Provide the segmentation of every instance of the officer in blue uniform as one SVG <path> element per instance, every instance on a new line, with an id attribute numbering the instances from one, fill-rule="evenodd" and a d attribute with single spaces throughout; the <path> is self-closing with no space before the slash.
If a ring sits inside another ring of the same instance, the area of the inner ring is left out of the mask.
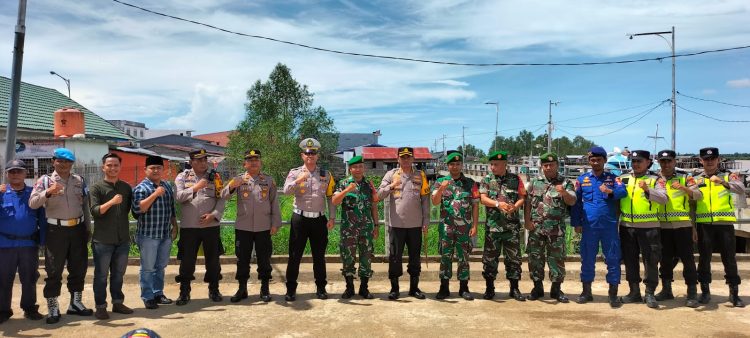
<path id="1" fill-rule="evenodd" d="M 571 224 L 578 233 L 582 233 L 582 239 L 580 244 L 581 264 L 581 280 L 583 284 L 583 291 L 577 299 L 578 304 L 582 304 L 593 300 L 591 285 L 594 279 L 595 263 L 600 243 L 607 267 L 606 279 L 609 285 L 609 303 L 612 308 L 620 307 L 621 303 L 617 296 L 621 275 L 621 251 L 617 225 L 617 211 L 619 207 L 619 200 L 628 193 L 619 178 L 613 174 L 603 171 L 607 156 L 606 151 L 601 147 L 596 146 L 589 150 L 588 157 L 592 170 L 578 177 L 575 183 L 577 201 L 571 211 Z"/>

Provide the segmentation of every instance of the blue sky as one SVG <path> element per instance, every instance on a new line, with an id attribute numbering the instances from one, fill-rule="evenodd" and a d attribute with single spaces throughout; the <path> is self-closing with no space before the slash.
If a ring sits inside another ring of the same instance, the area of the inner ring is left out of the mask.
<path id="1" fill-rule="evenodd" d="M 106 118 L 142 121 L 152 129 L 188 128 L 200 133 L 231 130 L 244 115 L 245 91 L 258 79 L 265 79 L 278 61 L 289 65 L 296 79 L 315 93 L 316 103 L 326 108 L 341 132 L 382 132 L 381 144 L 430 146 L 445 133 L 447 149 L 460 145 L 462 127 L 466 127 L 466 142 L 488 149 L 495 129 L 495 108 L 484 101 L 500 100 L 500 135 L 516 135 L 521 128 L 542 133 L 551 100 L 562 102 L 553 108 L 556 135 L 584 135 L 611 150 L 613 146 L 653 149 L 653 141 L 647 138 L 659 127 L 658 149 L 670 147 L 671 108 L 666 102 L 626 129 L 617 131 L 635 119 L 612 123 L 649 110 L 671 96 L 671 60 L 620 65 L 565 67 L 471 67 L 424 64 L 337 55 L 232 35 L 138 11 L 110 1 L 37 0 L 28 2 L 23 81 L 66 91 L 64 82 L 48 73 L 53 70 L 71 79 L 72 98 Z M 584 62 L 647 58 L 670 55 L 669 44 L 655 35 L 627 39 L 626 33 L 666 31 L 675 25 L 677 54 L 750 45 L 750 2 L 744 0 L 702 1 L 614 1 L 586 0 L 574 2 L 513 0 L 501 1 L 331 1 L 129 0 L 133 4 L 237 31 L 345 51 L 457 62 Z M 686 95 L 750 106 L 750 49 L 677 59 L 677 90 Z M 750 152 L 745 135 L 748 123 L 720 122 L 677 108 L 677 152 L 694 152 L 710 144 L 726 152 Z M 0 47 L 7 52 L 0 55 L 0 75 L 10 76 L 17 1 L 1 1 L 0 6 Z M 677 95 L 678 106 L 723 120 L 750 120 L 750 109 L 700 101 Z"/>

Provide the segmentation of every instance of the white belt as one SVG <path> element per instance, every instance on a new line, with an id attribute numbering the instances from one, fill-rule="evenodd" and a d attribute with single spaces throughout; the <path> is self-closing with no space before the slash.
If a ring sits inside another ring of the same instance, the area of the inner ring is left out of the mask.
<path id="1" fill-rule="evenodd" d="M 75 226 L 83 222 L 84 218 L 83 216 L 79 217 L 80 218 L 65 219 L 47 218 L 47 220 L 48 224 L 55 225 L 64 226 L 68 227 L 71 226 Z"/>
<path id="2" fill-rule="evenodd" d="M 320 212 L 311 212 L 305 211 L 298 209 L 295 208 L 293 211 L 295 213 L 302 216 L 309 218 L 315 218 L 319 217 L 324 213 Z"/>

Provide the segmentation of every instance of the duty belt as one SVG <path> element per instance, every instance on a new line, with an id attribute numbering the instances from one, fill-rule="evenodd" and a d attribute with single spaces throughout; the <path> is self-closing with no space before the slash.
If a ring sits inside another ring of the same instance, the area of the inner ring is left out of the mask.
<path id="1" fill-rule="evenodd" d="M 319 217 L 324 213 L 320 212 L 312 212 L 304 211 L 300 209 L 295 208 L 293 211 L 295 213 L 302 216 L 309 218 L 315 218 Z"/>
<path id="2" fill-rule="evenodd" d="M 82 215 L 81 217 L 69 219 L 65 219 L 47 218 L 47 223 L 53 225 L 63 226 L 68 227 L 75 226 L 83 222 L 84 218 Z"/>

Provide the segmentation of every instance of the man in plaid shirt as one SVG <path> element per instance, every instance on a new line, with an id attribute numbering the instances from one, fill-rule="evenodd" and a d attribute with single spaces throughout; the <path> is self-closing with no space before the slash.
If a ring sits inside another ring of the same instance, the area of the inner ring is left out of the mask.
<path id="1" fill-rule="evenodd" d="M 141 290 L 141 296 L 147 309 L 156 309 L 161 304 L 171 304 L 172 300 L 166 297 L 163 293 L 165 268 L 169 260 L 172 241 L 176 238 L 178 229 L 176 219 L 174 195 L 173 190 L 168 182 L 162 180 L 163 160 L 160 156 L 150 156 L 146 159 L 145 174 L 146 178 L 137 185 L 133 191 L 133 214 L 137 219 L 136 242 L 140 250 L 141 262 L 140 280 Z"/>

